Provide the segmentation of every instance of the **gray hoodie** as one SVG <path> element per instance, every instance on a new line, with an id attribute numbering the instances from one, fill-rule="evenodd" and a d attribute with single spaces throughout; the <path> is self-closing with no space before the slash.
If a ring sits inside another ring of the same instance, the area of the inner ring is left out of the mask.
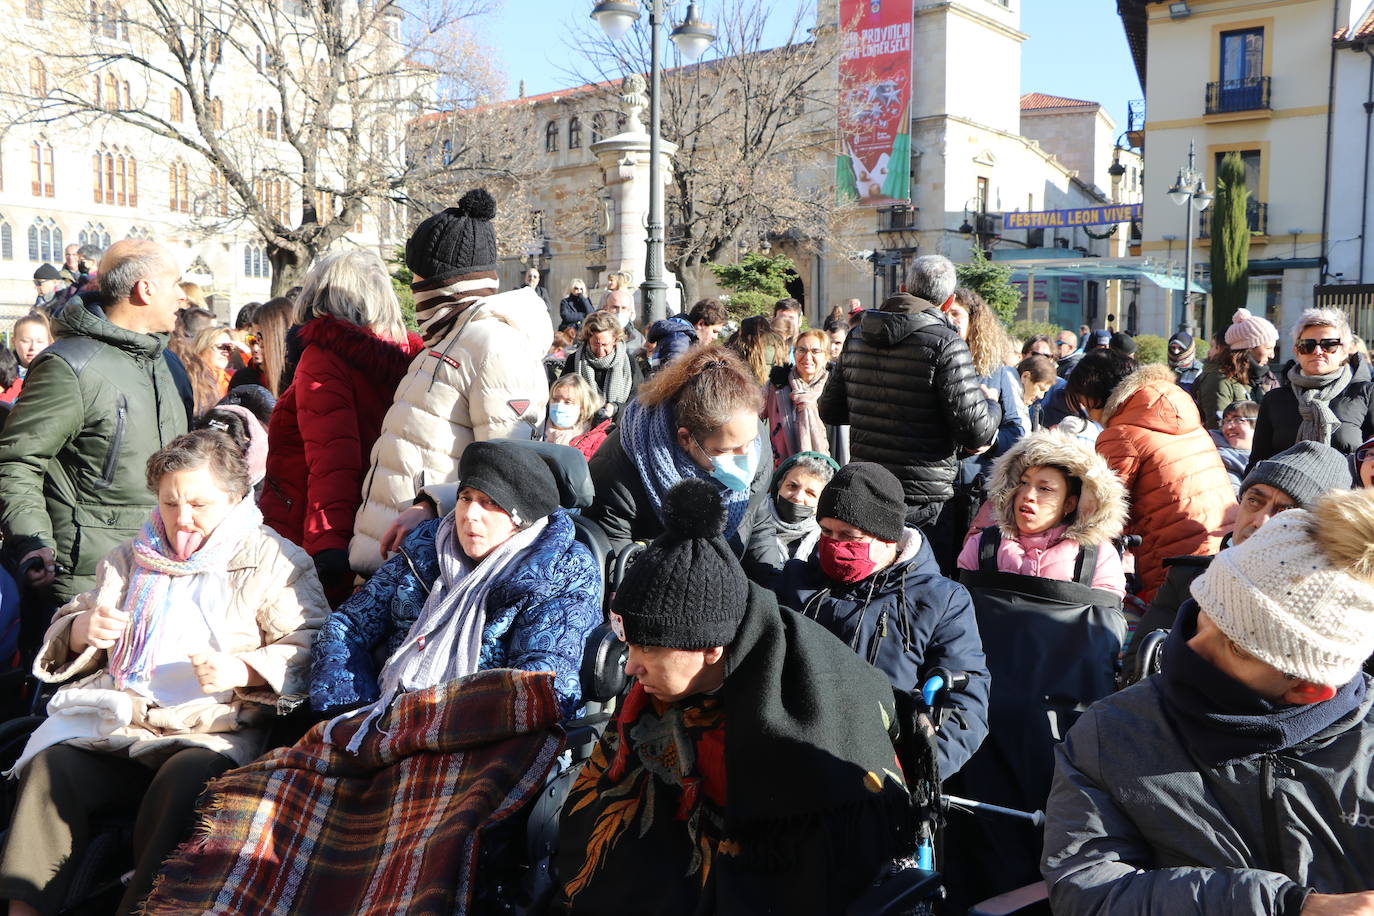
<path id="1" fill-rule="evenodd" d="M 1042 868 L 1056 916 L 1157 914 L 1164 916 L 1247 914 L 1297 915 L 1307 887 L 1323 893 L 1346 893 L 1374 889 L 1374 712 L 1374 691 L 1369 691 L 1358 709 L 1298 746 L 1229 766 L 1207 767 L 1190 754 L 1167 716 L 1156 676 L 1097 703 L 1079 719 L 1057 751 L 1056 775 L 1047 810 Z"/>

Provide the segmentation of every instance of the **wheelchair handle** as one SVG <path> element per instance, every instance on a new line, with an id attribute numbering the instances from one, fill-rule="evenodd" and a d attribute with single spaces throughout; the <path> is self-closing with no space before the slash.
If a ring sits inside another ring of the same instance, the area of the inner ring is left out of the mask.
<path id="1" fill-rule="evenodd" d="M 1045 820 L 1044 812 L 1039 810 L 1028 812 L 950 795 L 944 795 L 944 801 L 947 806 L 956 806 L 997 815 L 1026 820 L 1036 827 L 1043 827 Z"/>
<path id="2" fill-rule="evenodd" d="M 961 691 L 967 688 L 969 678 L 966 672 L 951 672 L 948 668 L 939 667 L 934 670 L 921 687 L 921 697 L 926 706 L 933 707 L 942 691 Z"/>

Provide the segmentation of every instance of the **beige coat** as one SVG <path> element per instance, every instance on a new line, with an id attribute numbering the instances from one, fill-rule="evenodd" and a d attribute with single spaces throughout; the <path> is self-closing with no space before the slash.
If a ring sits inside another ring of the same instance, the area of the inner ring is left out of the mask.
<path id="1" fill-rule="evenodd" d="M 500 438 L 531 439 L 543 418 L 549 387 L 542 360 L 552 341 L 552 327 L 543 301 L 528 286 L 476 300 L 440 344 L 424 349 L 412 362 L 407 375 L 398 386 L 371 455 L 371 468 L 362 484 L 362 503 L 357 514 L 349 551 L 351 568 L 369 574 L 381 566 L 380 540 L 396 516 L 410 505 L 423 486 L 457 480 L 459 458 L 469 443 Z"/>
<path id="2" fill-rule="evenodd" d="M 241 766 L 261 754 L 265 735 L 260 727 L 279 698 L 308 693 L 312 642 L 329 611 L 311 559 L 304 551 L 265 526 L 259 526 L 247 536 L 228 564 L 229 596 L 222 635 L 231 642 L 227 649 L 246 663 L 266 681 L 265 687 L 237 688 L 226 702 L 209 696 L 170 708 L 153 707 L 146 698 L 126 691 L 133 699 L 133 721 L 104 738 L 75 738 L 67 743 L 104 752 L 119 752 L 154 762 L 185 746 L 205 747 L 225 755 Z M 132 540 L 114 549 L 98 567 L 96 588 L 81 594 L 57 611 L 46 635 L 33 671 L 40 680 L 54 683 L 71 680 L 58 693 L 80 689 L 115 690 L 114 678 L 106 671 L 107 651 L 89 646 L 73 659 L 69 644 L 71 627 L 78 614 L 98 605 L 120 607 L 133 563 Z"/>

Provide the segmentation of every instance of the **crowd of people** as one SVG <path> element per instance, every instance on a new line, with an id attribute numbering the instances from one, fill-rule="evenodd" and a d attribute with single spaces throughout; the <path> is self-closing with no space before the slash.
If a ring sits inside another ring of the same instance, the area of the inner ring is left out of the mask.
<path id="1" fill-rule="evenodd" d="M 59 912 L 100 817 L 133 817 L 133 866 L 117 912 L 190 913 L 233 898 L 233 911 L 464 912 L 483 893 L 477 846 L 537 795 L 582 707 L 587 639 L 606 624 L 626 644 L 629 687 L 570 789 L 560 820 L 555 911 L 572 913 L 839 912 L 912 854 L 912 794 L 922 778 L 1007 807 L 1046 810 L 1045 829 L 950 822 L 940 850 L 949 911 L 1041 879 L 1055 912 L 1354 914 L 1374 912 L 1374 859 L 1364 838 L 1373 805 L 1374 696 L 1364 672 L 1374 633 L 1374 381 L 1341 312 L 1303 311 L 1279 364 L 1279 329 L 1242 308 L 1203 356 L 1187 331 L 1170 337 L 1167 364 L 1140 364 L 1130 335 L 1086 328 L 1016 342 L 944 256 L 915 258 L 900 293 L 867 308 L 853 299 L 810 328 L 796 299 L 736 322 L 716 298 L 640 327 L 631 277 L 613 274 L 601 291 L 576 278 L 555 306 L 535 269 L 514 290 L 499 289 L 494 198 L 479 188 L 419 225 L 405 247 L 418 327 L 408 330 L 385 263 L 361 250 L 324 255 L 291 294 L 240 309 L 235 328 L 221 325 L 162 245 L 130 239 L 37 272 L 35 310 L 17 322 L 0 365 L 0 526 L 7 569 L 23 588 L 16 662 L 57 691 L 12 764 L 14 811 L 0 860 L 0 892 L 14 914 Z M 910 717 L 913 696 L 935 671 L 959 675 L 938 718 Z M 647 544 L 617 583 L 584 537 L 588 527 L 614 552 Z M 308 719 L 287 750 L 265 754 L 287 709 Z M 904 771 L 897 747 L 928 740 L 931 773 Z M 1134 683 L 1145 633 L 1167 632 L 1155 666 Z"/>

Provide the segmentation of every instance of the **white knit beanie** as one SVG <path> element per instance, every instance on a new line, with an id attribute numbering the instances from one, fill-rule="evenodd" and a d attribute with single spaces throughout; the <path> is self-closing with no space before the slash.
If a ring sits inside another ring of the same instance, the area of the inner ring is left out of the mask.
<path id="1" fill-rule="evenodd" d="M 1275 517 L 1240 545 L 1221 551 L 1191 587 L 1192 596 L 1225 634 L 1249 654 L 1285 673 L 1314 683 L 1339 687 L 1352 680 L 1374 648 L 1374 584 L 1333 563 L 1316 536 L 1317 515 L 1301 509 L 1290 509 Z"/>

